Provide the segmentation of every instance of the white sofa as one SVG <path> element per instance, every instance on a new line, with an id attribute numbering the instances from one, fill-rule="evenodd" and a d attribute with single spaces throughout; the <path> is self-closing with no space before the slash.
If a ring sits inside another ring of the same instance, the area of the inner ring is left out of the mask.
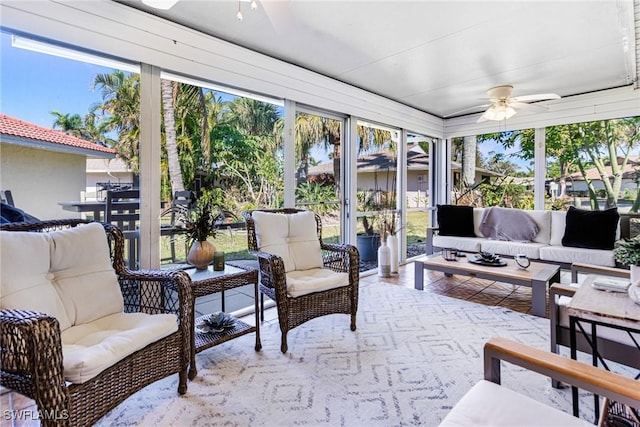
<path id="1" fill-rule="evenodd" d="M 565 231 L 567 211 L 521 210 L 532 218 L 538 226 L 539 232 L 531 242 L 496 240 L 485 238 L 480 230 L 480 223 L 487 208 L 473 208 L 474 237 L 445 236 L 439 235 L 437 226 L 427 228 L 426 254 L 430 255 L 442 248 L 454 248 L 463 252 L 475 253 L 483 251 L 510 257 L 523 253 L 533 260 L 540 260 L 565 265 L 569 265 L 573 263 L 585 263 L 611 267 L 616 265 L 612 250 L 590 249 L 563 246 L 562 241 Z M 620 223 L 618 222 L 616 241 L 620 238 Z"/>

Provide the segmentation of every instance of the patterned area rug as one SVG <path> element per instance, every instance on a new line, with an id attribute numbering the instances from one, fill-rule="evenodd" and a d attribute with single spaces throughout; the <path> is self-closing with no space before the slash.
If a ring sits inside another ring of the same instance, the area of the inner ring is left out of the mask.
<path id="1" fill-rule="evenodd" d="M 177 375 L 161 380 L 135 394 L 101 420 L 98 425 L 206 426 L 380 426 L 437 425 L 464 393 L 483 376 L 482 346 L 488 338 L 498 335 L 518 340 L 542 349 L 548 349 L 549 335 L 548 320 L 497 307 L 490 307 L 395 286 L 375 284 L 361 287 L 357 331 L 350 331 L 348 315 L 331 315 L 313 320 L 289 332 L 289 352 L 284 355 L 280 352 L 280 332 L 276 321 L 264 324 L 261 331 L 263 347 L 261 352 L 254 352 L 255 336 L 250 334 L 198 354 L 198 377 L 189 383 L 187 395 L 177 396 Z M 553 390 L 548 379 L 513 366 L 503 365 L 502 381 L 504 385 L 566 411 L 571 412 L 571 389 Z M 581 396 L 581 411 L 591 420 L 593 399 L 586 394 Z"/>

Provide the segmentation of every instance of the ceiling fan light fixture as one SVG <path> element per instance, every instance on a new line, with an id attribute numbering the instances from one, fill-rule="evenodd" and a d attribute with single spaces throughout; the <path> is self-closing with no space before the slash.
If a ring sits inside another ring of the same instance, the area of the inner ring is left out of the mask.
<path id="1" fill-rule="evenodd" d="M 159 9 L 167 10 L 173 7 L 179 0 L 142 0 L 142 3 L 149 6 L 154 8 Z"/>
<path id="2" fill-rule="evenodd" d="M 255 11 L 256 10 L 258 6 L 256 1 L 254 0 L 252 0 L 251 5 L 251 9 Z"/>
<path id="3" fill-rule="evenodd" d="M 243 15 L 241 11 L 241 3 L 239 0 L 238 5 L 238 11 L 236 15 L 236 18 L 240 21 L 244 20 L 243 19 Z"/>
<path id="4" fill-rule="evenodd" d="M 509 106 L 495 106 L 490 108 L 482 115 L 481 120 L 484 121 L 488 120 L 495 121 L 499 121 L 508 119 L 512 117 L 516 114 L 516 110 Z"/>

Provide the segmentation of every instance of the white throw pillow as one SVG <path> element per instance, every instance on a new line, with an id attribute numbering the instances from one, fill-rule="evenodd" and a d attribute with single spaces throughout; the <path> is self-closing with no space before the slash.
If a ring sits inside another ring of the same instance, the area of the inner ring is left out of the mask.
<path id="1" fill-rule="evenodd" d="M 323 267 L 323 262 L 320 244 L 317 233 L 317 225 L 314 212 L 309 211 L 305 211 L 287 215 L 289 218 L 289 234 L 288 239 L 290 256 L 295 266 L 295 270 L 305 270 Z"/>
<path id="2" fill-rule="evenodd" d="M 58 320 L 61 330 L 69 328 L 72 324 L 68 316 L 64 305 L 54 287 L 52 281 L 53 275 L 49 274 L 50 260 L 50 249 L 51 239 L 48 233 L 0 231 L 0 307 L 4 309 L 13 309 L 32 310 L 48 314 L 54 317 Z"/>
<path id="3" fill-rule="evenodd" d="M 123 298 L 116 274 L 112 266 L 107 239 L 103 225 L 96 223 L 91 223 L 68 229 L 50 232 L 52 243 L 50 270 L 54 277 L 53 283 L 65 306 L 68 315 L 73 325 L 87 323 L 111 314 L 123 312 L 124 308 Z"/>
<path id="4" fill-rule="evenodd" d="M 283 259 L 285 270 L 287 272 L 295 269 L 295 265 L 290 256 L 288 243 L 289 225 L 287 215 L 266 212 L 254 211 L 252 217 L 254 221 L 258 250 L 279 256 Z"/>

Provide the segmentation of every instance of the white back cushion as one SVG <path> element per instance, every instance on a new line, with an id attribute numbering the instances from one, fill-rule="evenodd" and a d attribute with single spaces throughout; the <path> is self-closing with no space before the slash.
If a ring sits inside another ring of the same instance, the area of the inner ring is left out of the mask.
<path id="1" fill-rule="evenodd" d="M 289 248 L 290 254 L 295 266 L 295 270 L 305 270 L 323 267 L 323 262 L 320 244 L 317 233 L 317 225 L 314 212 L 309 211 L 306 211 L 288 215 L 289 219 Z"/>
<path id="2" fill-rule="evenodd" d="M 480 230 L 479 226 L 480 227 L 482 220 L 484 214 L 485 208 L 474 208 L 473 210 L 473 214 L 474 232 L 477 237 L 484 237 L 484 236 Z"/>
<path id="3" fill-rule="evenodd" d="M 537 210 L 524 210 L 525 213 L 535 221 L 539 229 L 538 234 L 534 237 L 533 242 L 540 243 L 549 244 L 550 240 L 551 230 L 551 211 Z"/>
<path id="4" fill-rule="evenodd" d="M 46 233 L 0 231 L 0 307 L 4 309 L 16 309 L 33 310 L 48 314 L 56 318 L 62 331 L 73 325 L 68 316 L 64 305 L 52 282 L 53 275 L 49 273 L 50 263 L 50 247 L 52 243 L 50 236 Z"/>
<path id="5" fill-rule="evenodd" d="M 287 215 L 272 213 L 253 211 L 252 216 L 254 221 L 258 250 L 279 256 L 283 259 L 285 271 L 291 271 L 296 268 L 289 254 L 288 240 L 289 228 Z"/>
<path id="6" fill-rule="evenodd" d="M 50 271 L 54 277 L 54 285 L 64 304 L 68 316 L 73 325 L 87 323 L 108 315 L 123 312 L 124 307 L 123 298 L 116 274 L 111 263 L 108 244 L 103 226 L 97 222 L 63 230 L 49 232 L 53 243 L 51 255 L 51 266 Z"/>
<path id="7" fill-rule="evenodd" d="M 283 259 L 286 272 L 322 267 L 323 263 L 320 246 L 316 230 L 315 214 L 310 211 L 306 211 L 293 214 L 284 214 L 253 211 L 252 216 L 255 226 L 257 244 L 260 251 L 278 255 Z"/>
<path id="8" fill-rule="evenodd" d="M 557 246 L 562 246 L 562 238 L 563 238 L 566 225 L 566 211 L 551 211 L 551 226 L 550 241 L 550 245 Z"/>

